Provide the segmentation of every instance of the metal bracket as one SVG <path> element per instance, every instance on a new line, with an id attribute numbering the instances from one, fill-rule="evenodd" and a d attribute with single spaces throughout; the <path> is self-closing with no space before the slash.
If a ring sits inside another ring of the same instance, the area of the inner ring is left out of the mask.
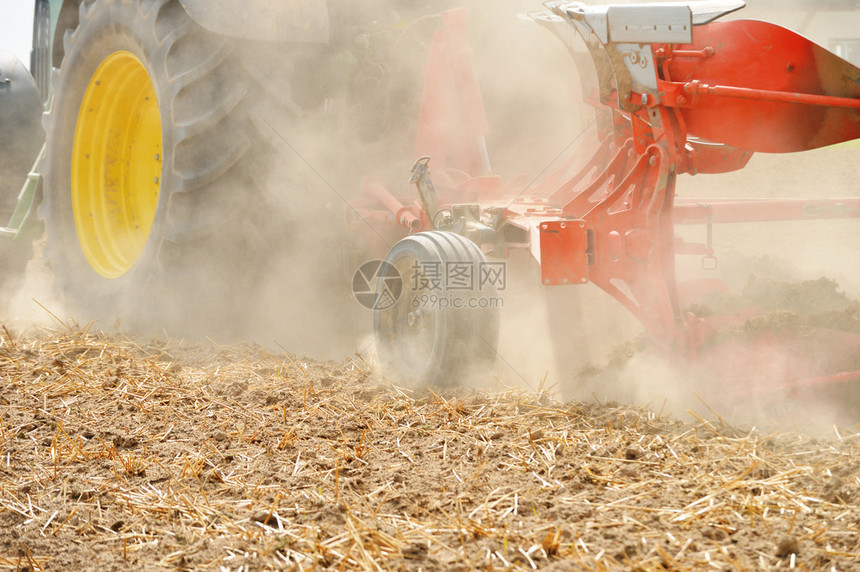
<path id="1" fill-rule="evenodd" d="M 452 205 L 451 210 L 451 224 L 449 230 L 465 237 L 479 245 L 495 243 L 496 239 L 496 230 L 483 222 L 483 212 L 481 206 L 477 204 L 462 204 L 460 205 Z"/>
<path id="2" fill-rule="evenodd" d="M 706 226 L 706 252 L 701 261 L 701 266 L 703 270 L 715 270 L 718 266 L 718 262 L 714 253 L 713 242 L 713 209 L 709 208 L 707 213 Z"/>
<path id="3" fill-rule="evenodd" d="M 655 43 L 688 44 L 692 42 L 692 11 L 688 5 L 679 4 L 671 5 L 646 4 L 644 5 L 613 5 L 608 7 L 606 18 L 610 42 L 617 43 L 633 43 L 646 44 Z"/>
<path id="4" fill-rule="evenodd" d="M 27 179 L 18 197 L 18 202 L 7 227 L 0 227 L 0 237 L 7 237 L 17 239 L 30 216 L 40 178 L 37 167 L 45 152 L 44 144 L 36 162 L 27 177 Z"/>
<path id="5" fill-rule="evenodd" d="M 431 227 L 437 230 L 450 226 L 452 221 L 452 217 L 450 212 L 441 208 L 436 191 L 429 173 L 429 165 L 430 157 L 426 156 L 418 159 L 413 166 L 411 170 L 412 176 L 410 180 L 410 184 L 415 184 L 418 191 L 419 197 L 423 208 L 428 217 Z"/>
<path id="6" fill-rule="evenodd" d="M 541 271 L 541 277 L 543 285 L 554 285 L 583 284 L 588 282 L 589 250 L 589 238 L 585 220 L 555 220 L 541 222 L 539 226 L 540 233 Z"/>

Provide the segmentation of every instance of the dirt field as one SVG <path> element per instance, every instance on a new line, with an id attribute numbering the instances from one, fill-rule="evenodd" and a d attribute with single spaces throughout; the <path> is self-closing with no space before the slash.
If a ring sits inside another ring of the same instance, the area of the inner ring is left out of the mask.
<path id="1" fill-rule="evenodd" d="M 217 570 L 532 570 L 763 570 L 767 569 L 856 570 L 860 563 L 860 432 L 834 428 L 829 439 L 759 434 L 690 412 L 688 422 L 674 421 L 648 411 L 613 405 L 560 404 L 540 394 L 409 391 L 377 383 L 363 362 L 320 363 L 290 355 L 271 355 L 255 347 L 209 348 L 126 340 L 72 330 L 21 337 L 0 332 L 0 570 L 212 569 Z"/>

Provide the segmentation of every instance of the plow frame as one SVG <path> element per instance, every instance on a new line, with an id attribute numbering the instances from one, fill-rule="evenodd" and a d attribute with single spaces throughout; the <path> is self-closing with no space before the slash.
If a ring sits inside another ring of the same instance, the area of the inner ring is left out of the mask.
<path id="1" fill-rule="evenodd" d="M 611 295 L 637 318 L 653 341 L 668 353 L 693 360 L 715 332 L 738 320 L 697 316 L 686 310 L 675 274 L 676 255 L 699 255 L 705 268 L 717 267 L 711 238 L 714 224 L 749 222 L 860 218 L 860 197 L 839 199 L 683 199 L 675 195 L 678 174 L 721 173 L 743 168 L 755 152 L 797 152 L 860 138 L 860 70 L 794 32 L 766 22 L 742 20 L 714 22 L 718 17 L 743 7 L 743 2 L 718 2 L 590 7 L 576 2 L 547 2 L 548 10 L 528 17 L 551 30 L 574 52 L 571 27 L 585 43 L 597 72 L 595 84 L 583 80 L 583 97 L 594 106 L 602 138 L 596 148 L 581 148 L 527 189 L 511 188 L 487 172 L 485 114 L 467 49 L 464 11 L 446 12 L 431 48 L 416 155 L 432 155 L 442 208 L 450 213 L 467 205 L 476 222 L 493 232 L 471 233 L 457 228 L 491 255 L 503 257 L 513 249 L 527 249 L 540 268 L 545 287 L 592 283 Z M 364 199 L 354 204 L 358 214 L 397 225 L 406 234 L 440 227 L 427 214 L 423 201 L 398 198 L 379 180 L 364 181 Z M 708 235 L 705 243 L 686 243 L 675 235 L 676 225 L 704 225 Z M 845 372 L 832 376 L 808 376 L 814 383 L 856 381 L 860 372 Z M 845 334 L 845 347 L 860 348 L 860 335 Z M 452 134 L 448 127 L 460 117 L 473 118 Z M 794 383 L 798 378 L 790 376 L 776 383 Z"/>

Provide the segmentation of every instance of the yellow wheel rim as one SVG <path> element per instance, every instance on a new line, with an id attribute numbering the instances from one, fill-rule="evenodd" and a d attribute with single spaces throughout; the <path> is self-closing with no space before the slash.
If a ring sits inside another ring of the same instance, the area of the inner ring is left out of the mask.
<path id="1" fill-rule="evenodd" d="M 148 73 L 139 59 L 129 51 L 118 51 L 107 57 L 100 65 L 92 77 L 85 93 L 77 119 L 72 152 L 71 194 L 75 225 L 82 250 L 91 267 L 100 275 L 109 279 L 121 277 L 132 268 L 143 251 L 155 217 L 161 180 L 162 134 L 161 119 L 154 87 Z"/>

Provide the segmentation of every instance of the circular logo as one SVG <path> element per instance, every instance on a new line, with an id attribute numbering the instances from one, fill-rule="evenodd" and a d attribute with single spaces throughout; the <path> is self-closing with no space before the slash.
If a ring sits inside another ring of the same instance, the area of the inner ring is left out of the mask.
<path id="1" fill-rule="evenodd" d="M 399 272 L 393 265 L 381 260 L 372 260 L 361 265 L 354 275 L 352 283 L 352 288 L 355 299 L 364 307 L 373 310 L 385 310 L 391 308 L 397 301 L 402 293 L 403 283 Z"/>

